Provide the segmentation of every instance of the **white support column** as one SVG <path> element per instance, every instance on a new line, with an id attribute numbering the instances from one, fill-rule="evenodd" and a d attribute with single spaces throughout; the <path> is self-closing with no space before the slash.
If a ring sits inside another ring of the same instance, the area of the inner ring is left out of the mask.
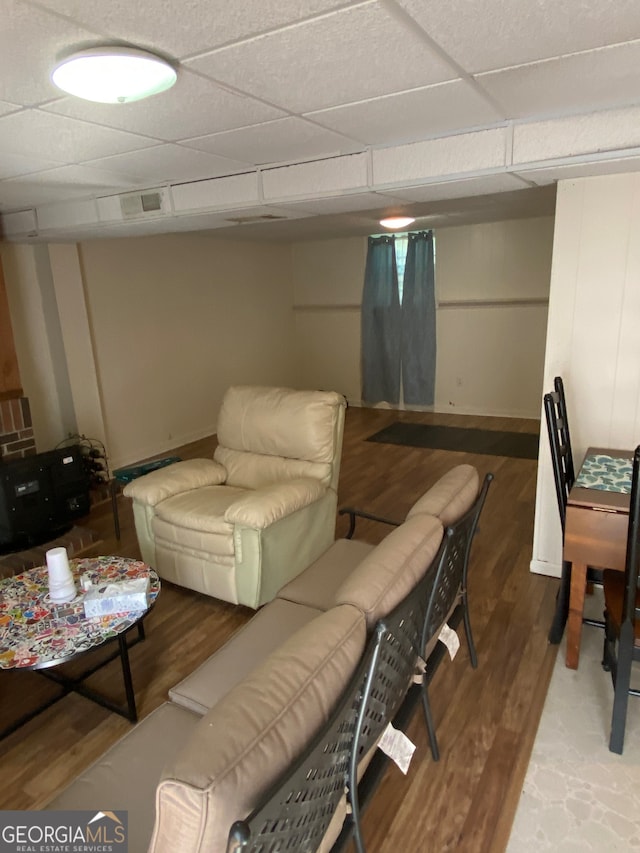
<path id="1" fill-rule="evenodd" d="M 102 441 L 108 447 L 99 382 L 94 355 L 90 325 L 86 306 L 81 267 L 76 244 L 49 244 L 49 255 L 72 397 L 75 411 L 78 432 L 88 437 Z"/>

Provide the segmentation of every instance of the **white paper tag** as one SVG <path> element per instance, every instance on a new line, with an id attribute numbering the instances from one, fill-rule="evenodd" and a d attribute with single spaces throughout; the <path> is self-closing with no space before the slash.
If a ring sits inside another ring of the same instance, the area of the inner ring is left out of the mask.
<path id="1" fill-rule="evenodd" d="M 410 762 L 416 747 L 402 731 L 395 729 L 390 722 L 383 733 L 378 744 L 379 748 L 390 758 L 394 761 L 401 771 L 406 775 L 409 768 Z"/>
<path id="2" fill-rule="evenodd" d="M 460 641 L 457 633 L 446 623 L 442 628 L 438 638 L 447 647 L 451 659 L 453 660 L 460 647 Z"/>

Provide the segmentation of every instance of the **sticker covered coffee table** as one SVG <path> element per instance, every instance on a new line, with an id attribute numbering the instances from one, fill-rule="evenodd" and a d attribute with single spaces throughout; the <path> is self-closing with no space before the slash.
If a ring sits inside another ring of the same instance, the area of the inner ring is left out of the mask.
<path id="1" fill-rule="evenodd" d="M 76 692 L 133 721 L 138 719 L 128 657 L 128 646 L 144 638 L 143 618 L 153 605 L 160 591 L 160 581 L 156 572 L 142 561 L 121 557 L 109 556 L 69 560 L 78 592 L 74 600 L 65 604 L 56 604 L 50 600 L 48 592 L 48 574 L 46 566 L 35 568 L 0 582 L 0 670 L 35 670 L 64 688 L 61 693 L 0 732 L 0 738 L 6 736 L 38 713 L 70 692 Z M 84 575 L 95 585 L 141 578 L 149 578 L 148 606 L 144 609 L 89 618 L 85 617 L 80 580 Z M 126 698 L 126 706 L 120 706 L 83 684 L 84 679 L 119 655 L 121 661 Z M 111 655 L 77 677 L 71 678 L 52 669 L 114 639 L 119 646 Z M 128 631 L 137 626 L 138 636 L 131 644 L 127 640 Z"/>

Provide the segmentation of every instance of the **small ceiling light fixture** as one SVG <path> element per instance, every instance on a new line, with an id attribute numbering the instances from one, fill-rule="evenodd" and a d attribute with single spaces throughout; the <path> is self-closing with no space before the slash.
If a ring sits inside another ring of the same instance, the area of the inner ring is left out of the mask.
<path id="1" fill-rule="evenodd" d="M 141 49 L 125 47 L 104 46 L 86 49 L 73 54 L 60 62 L 52 72 L 51 79 L 56 86 L 69 94 L 91 101 L 105 103 L 126 103 L 142 99 L 169 89 L 176 82 L 177 76 L 175 69 L 162 58 Z"/>
<path id="2" fill-rule="evenodd" d="M 380 220 L 380 225 L 389 229 L 397 229 L 406 227 L 416 221 L 415 218 L 409 217 L 395 216 L 397 217 L 391 217 Z"/>

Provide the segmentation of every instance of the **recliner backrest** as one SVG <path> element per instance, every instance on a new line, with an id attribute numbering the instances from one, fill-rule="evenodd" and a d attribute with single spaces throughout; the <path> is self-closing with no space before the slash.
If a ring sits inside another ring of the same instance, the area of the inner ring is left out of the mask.
<path id="1" fill-rule="evenodd" d="M 233 386 L 225 393 L 219 414 L 217 430 L 218 446 L 213 457 L 227 469 L 229 485 L 253 489 L 278 481 L 303 477 L 312 477 L 335 489 L 337 485 L 344 419 L 345 399 L 337 392 L 308 391 L 256 386 Z"/>

